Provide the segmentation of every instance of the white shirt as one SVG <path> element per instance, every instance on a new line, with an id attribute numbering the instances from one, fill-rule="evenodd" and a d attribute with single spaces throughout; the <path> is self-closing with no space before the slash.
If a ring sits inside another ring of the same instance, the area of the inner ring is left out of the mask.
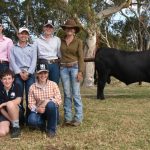
<path id="1" fill-rule="evenodd" d="M 48 39 L 45 39 L 42 34 L 34 43 L 34 45 L 37 49 L 38 53 L 38 59 L 45 59 L 47 60 L 58 59 L 59 56 L 60 58 L 60 49 L 61 41 L 59 37 L 53 36 Z"/>

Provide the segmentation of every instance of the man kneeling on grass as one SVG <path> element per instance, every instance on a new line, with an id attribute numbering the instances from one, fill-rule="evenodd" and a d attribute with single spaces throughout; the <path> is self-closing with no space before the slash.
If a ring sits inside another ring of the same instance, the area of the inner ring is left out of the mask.
<path id="1" fill-rule="evenodd" d="M 15 84 L 14 81 L 14 75 L 12 71 L 8 69 L 9 70 L 7 70 L 1 74 L 1 78 L 2 84 L 0 84 L 0 137 L 3 136 L 4 136 L 9 132 L 10 124 L 11 123 L 12 130 L 11 131 L 11 138 L 19 138 L 21 132 L 19 124 L 19 112 L 21 108 L 20 104 L 21 102 L 21 93 L 19 85 Z"/>
<path id="2" fill-rule="evenodd" d="M 56 132 L 57 122 L 57 118 L 58 106 L 62 103 L 61 96 L 58 86 L 55 82 L 48 80 L 49 73 L 47 64 L 38 64 L 36 74 L 37 72 L 37 82 L 31 85 L 30 89 L 29 90 L 29 107 L 31 111 L 31 112 L 28 118 L 28 122 L 29 126 L 37 128 L 44 129 L 49 137 L 51 138 L 55 136 Z"/>

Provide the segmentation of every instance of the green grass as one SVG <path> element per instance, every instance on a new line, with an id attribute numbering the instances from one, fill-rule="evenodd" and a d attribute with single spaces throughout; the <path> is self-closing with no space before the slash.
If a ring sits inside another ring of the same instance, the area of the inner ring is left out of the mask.
<path id="1" fill-rule="evenodd" d="M 121 84 L 112 84 L 107 86 L 105 90 L 105 94 L 106 100 L 101 101 L 96 99 L 96 87 L 92 88 L 82 88 L 82 96 L 84 107 L 84 119 L 83 124 L 79 127 L 63 127 L 61 124 L 58 128 L 57 137 L 53 139 L 46 138 L 45 134 L 38 131 L 31 131 L 26 127 L 22 129 L 22 135 L 20 140 L 12 140 L 9 135 L 6 137 L 0 139 L 0 149 L 5 150 L 149 150 L 150 148 L 150 89 L 149 85 L 145 84 L 139 86 L 136 84 L 128 86 L 125 86 Z M 63 122 L 63 109 L 61 105 L 61 122 Z"/>

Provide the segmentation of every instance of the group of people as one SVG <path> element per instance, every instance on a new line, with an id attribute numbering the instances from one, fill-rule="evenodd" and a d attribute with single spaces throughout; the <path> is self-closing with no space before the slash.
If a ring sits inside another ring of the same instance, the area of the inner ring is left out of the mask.
<path id="1" fill-rule="evenodd" d="M 73 19 L 68 19 L 61 27 L 65 32 L 65 36 L 61 40 L 58 36 L 53 36 L 54 27 L 48 20 L 43 26 L 43 33 L 37 38 L 33 44 L 28 43 L 30 35 L 29 29 L 25 27 L 21 27 L 18 31 L 17 35 L 18 39 L 18 43 L 14 45 L 11 39 L 4 36 L 3 32 L 4 27 L 1 21 L 0 23 L 0 137 L 4 136 L 8 133 L 11 127 L 11 138 L 18 138 L 21 134 L 20 124 L 25 124 L 30 127 L 34 128 L 38 128 L 46 132 L 48 137 L 54 137 L 56 134 L 57 125 L 59 120 L 59 107 L 62 102 L 61 94 L 59 88 L 59 83 L 60 77 L 62 83 L 64 95 L 64 125 L 68 126 L 78 126 L 82 123 L 83 117 L 83 109 L 81 97 L 80 92 L 80 82 L 83 78 L 84 65 L 83 48 L 82 41 L 76 37 L 76 33 L 80 32 L 80 28 Z M 72 106 L 74 102 L 74 111 L 76 112 L 72 113 Z M 26 106 L 25 113 L 25 117 L 24 114 L 24 105 Z M 24 98 L 26 102 L 23 101 Z M 22 97 L 25 95 L 25 98 Z"/>

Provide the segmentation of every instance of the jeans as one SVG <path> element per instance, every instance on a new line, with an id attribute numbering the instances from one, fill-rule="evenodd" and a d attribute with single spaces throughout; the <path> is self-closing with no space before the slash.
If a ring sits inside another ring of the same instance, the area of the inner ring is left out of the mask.
<path id="1" fill-rule="evenodd" d="M 65 121 L 70 121 L 74 120 L 80 122 L 82 121 L 83 117 L 83 108 L 81 99 L 80 90 L 80 82 L 77 81 L 78 67 L 78 65 L 76 65 L 72 67 L 60 67 L 60 74 L 64 91 L 64 113 Z M 74 102 L 75 114 L 76 115 L 72 116 L 72 101 Z"/>
<path id="2" fill-rule="evenodd" d="M 51 63 L 53 64 L 48 64 L 49 72 L 49 80 L 53 81 L 58 84 L 59 84 L 60 73 L 59 64 L 57 63 Z"/>
<path id="3" fill-rule="evenodd" d="M 26 107 L 26 120 L 27 122 L 27 118 L 30 112 L 30 109 L 28 107 L 28 96 L 29 88 L 35 81 L 35 76 L 32 74 L 30 74 L 28 80 L 25 81 L 21 79 L 20 75 L 18 73 L 15 77 L 15 83 L 20 85 L 22 96 L 23 98 L 24 93 L 24 88 L 25 90 Z"/>
<path id="4" fill-rule="evenodd" d="M 51 101 L 46 105 L 46 107 L 45 112 L 43 114 L 37 113 L 31 111 L 31 112 L 28 118 L 28 125 L 36 128 L 42 128 L 46 126 L 47 132 L 51 132 L 55 133 L 56 132 L 57 122 L 57 107 L 55 103 Z M 45 125 L 46 119 L 47 121 L 47 125 Z"/>

